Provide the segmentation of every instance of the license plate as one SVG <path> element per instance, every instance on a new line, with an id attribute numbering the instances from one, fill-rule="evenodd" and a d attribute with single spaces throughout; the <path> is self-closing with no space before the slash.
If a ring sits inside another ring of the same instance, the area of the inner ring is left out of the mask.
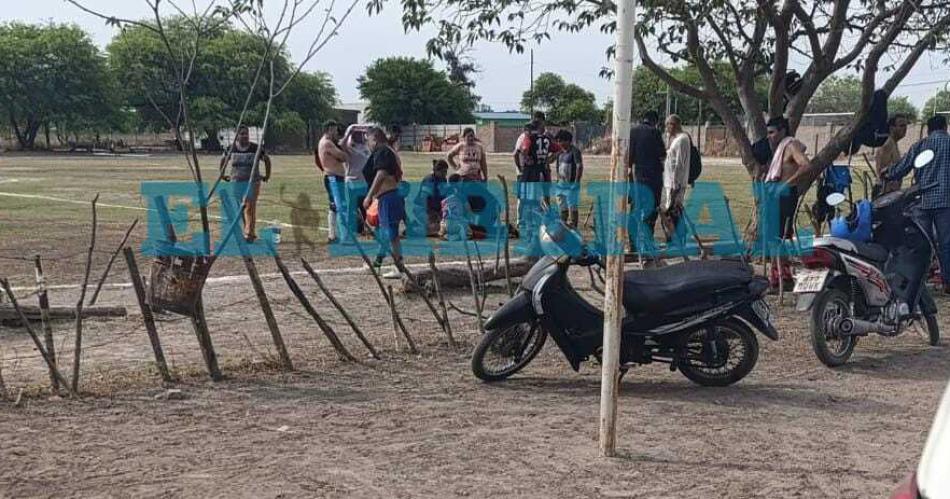
<path id="1" fill-rule="evenodd" d="M 826 268 L 819 270 L 804 270 L 798 273 L 795 278 L 795 285 L 793 291 L 795 293 L 817 293 L 823 289 L 829 272 Z"/>

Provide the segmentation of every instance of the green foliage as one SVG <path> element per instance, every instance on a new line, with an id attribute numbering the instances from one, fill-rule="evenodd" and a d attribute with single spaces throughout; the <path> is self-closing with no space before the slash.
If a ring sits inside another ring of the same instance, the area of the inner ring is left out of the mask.
<path id="1" fill-rule="evenodd" d="M 198 42 L 198 55 L 186 89 L 191 111 L 191 120 L 197 130 L 213 138 L 221 128 L 233 127 L 240 118 L 246 101 L 249 105 L 243 122 L 251 125 L 262 122 L 269 93 L 269 80 L 272 63 L 277 87 L 281 85 L 294 74 L 287 54 L 278 52 L 259 37 L 223 24 L 204 31 Z M 130 26 L 115 37 L 107 48 L 110 62 L 124 85 L 127 105 L 137 111 L 146 127 L 155 130 L 167 129 L 178 121 L 179 88 L 178 73 L 183 61 L 169 56 L 168 50 L 158 34 L 143 26 Z M 295 133 L 306 133 L 306 121 L 322 121 L 331 116 L 336 99 L 336 92 L 327 74 L 302 72 L 294 76 L 284 92 L 274 101 L 272 110 L 276 131 L 271 137 L 288 137 Z M 163 24 L 174 53 L 194 54 L 194 30 L 185 18 L 164 19 Z"/>
<path id="2" fill-rule="evenodd" d="M 523 94 L 521 104 L 523 111 L 541 110 L 546 113 L 548 121 L 559 124 L 568 124 L 576 121 L 601 122 L 602 112 L 597 108 L 594 94 L 574 84 L 568 84 L 560 76 L 553 73 L 543 73 L 536 78 L 533 88 Z"/>
<path id="3" fill-rule="evenodd" d="M 437 71 L 430 62 L 411 58 L 395 57 L 377 60 L 367 68 L 366 73 L 358 79 L 359 89 L 361 97 L 369 102 L 368 112 L 371 119 L 381 123 L 416 124 L 467 123 L 473 120 L 471 113 L 474 106 L 468 89 L 464 85 L 452 84 L 444 72 Z"/>
<path id="4" fill-rule="evenodd" d="M 921 116 L 924 120 L 937 113 L 950 111 L 950 90 L 941 90 L 927 100 L 921 112 Z"/>
<path id="5" fill-rule="evenodd" d="M 122 120 L 114 95 L 116 84 L 101 54 L 86 34 L 77 27 L 69 25 L 30 25 L 19 23 L 0 24 L 0 51 L 3 55 L 3 62 L 0 66 L 0 111 L 17 136 L 21 148 L 33 148 L 38 131 L 44 125 L 58 124 L 63 129 L 104 128 Z"/>
<path id="6" fill-rule="evenodd" d="M 634 73 L 632 112 L 634 117 L 641 117 L 645 112 L 653 110 L 662 118 L 666 113 L 666 95 L 668 87 L 658 76 L 643 66 L 638 66 Z M 698 99 L 670 91 L 671 113 L 677 114 L 688 124 L 700 124 L 708 121 L 715 124 L 722 123 L 721 119 L 708 102 L 700 102 Z M 738 114 L 742 113 L 735 77 L 731 77 L 731 70 L 726 63 L 712 63 L 711 65 L 716 72 L 721 91 L 725 97 L 731 110 Z M 674 77 L 691 85 L 703 87 L 702 79 L 694 66 L 683 66 L 665 69 Z M 767 82 L 761 78 L 756 83 L 756 94 L 764 108 L 767 100 Z"/>
<path id="7" fill-rule="evenodd" d="M 824 81 L 810 101 L 807 109 L 808 113 L 848 113 L 855 112 L 861 108 L 862 88 L 861 80 L 854 76 L 831 76 Z M 912 121 L 916 120 L 918 112 L 906 96 L 890 97 L 888 104 L 888 110 L 891 115 L 902 114 L 910 117 Z"/>

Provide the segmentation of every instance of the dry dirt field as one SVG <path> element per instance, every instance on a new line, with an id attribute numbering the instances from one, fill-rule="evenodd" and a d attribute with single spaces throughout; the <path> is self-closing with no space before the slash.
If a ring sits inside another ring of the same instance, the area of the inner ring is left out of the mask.
<path id="1" fill-rule="evenodd" d="M 774 343 L 760 336 L 762 350 L 756 370 L 739 384 L 722 390 L 698 387 L 659 364 L 635 369 L 623 380 L 620 404 L 620 458 L 607 460 L 597 457 L 599 369 L 591 365 L 574 374 L 551 342 L 526 371 L 503 383 L 487 385 L 471 376 L 468 355 L 478 338 L 473 318 L 449 314 L 463 348 L 450 350 L 420 299 L 399 295 L 399 308 L 422 353 L 412 356 L 394 343 L 388 312 L 371 280 L 350 260 L 328 260 L 323 246 L 306 255 L 379 349 L 383 360 L 342 363 L 266 260 L 258 263 L 297 371 L 277 373 L 267 329 L 240 263 L 224 261 L 214 271 L 205 292 L 209 326 L 226 379 L 215 384 L 206 379 L 190 323 L 176 316 L 162 315 L 158 325 L 166 355 L 180 378 L 180 395 L 166 400 L 122 262 L 118 262 L 98 303 L 128 306 L 131 316 L 118 319 L 90 319 L 85 322 L 81 400 L 49 398 L 44 369 L 23 328 L 0 326 L 1 368 L 11 394 L 26 389 L 20 407 L 0 400 L 0 497 L 644 497 L 885 497 L 916 463 L 940 395 L 950 377 L 950 341 L 933 349 L 914 331 L 896 339 L 872 338 L 860 342 L 851 364 L 833 371 L 819 364 L 808 343 L 806 318 L 772 300 L 782 340 Z M 24 302 L 33 305 L 31 254 L 38 252 L 47 257 L 54 305 L 74 305 L 87 236 L 89 183 L 103 189 L 103 204 L 138 204 L 126 167 L 114 167 L 116 160 L 93 161 L 68 173 L 88 182 L 44 183 L 27 191 L 24 179 L 52 176 L 62 180 L 69 161 L 34 158 L 0 158 L 0 276 L 10 276 Z M 365 352 L 289 251 L 284 256 L 304 290 L 355 353 Z M 96 253 L 96 277 L 132 216 L 126 208 L 103 209 L 102 253 Z M 70 361 L 73 324 L 59 321 L 54 328 L 63 363 Z M 950 300 L 940 296 L 941 328 L 950 332 Z M 470 294 L 456 290 L 448 298 L 463 308 L 472 308 Z M 4 192 L 73 200 L 79 203 L 6 196 Z M 490 309 L 505 298 L 498 287 L 488 300 Z M 578 288 L 588 289 L 587 277 L 574 275 Z"/>

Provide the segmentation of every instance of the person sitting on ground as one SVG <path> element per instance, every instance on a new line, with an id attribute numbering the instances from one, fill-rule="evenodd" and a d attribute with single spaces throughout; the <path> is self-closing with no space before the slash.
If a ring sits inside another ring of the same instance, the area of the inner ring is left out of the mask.
<path id="1" fill-rule="evenodd" d="M 486 181 L 488 178 L 488 170 L 486 154 L 481 144 L 477 141 L 474 129 L 470 128 L 465 128 L 463 132 L 463 140 L 458 144 L 448 153 L 447 160 L 449 164 L 453 167 L 455 173 L 461 176 L 464 181 Z M 461 155 L 461 164 L 456 160 Z"/>
<path id="2" fill-rule="evenodd" d="M 229 177 L 222 175 L 222 179 L 226 181 L 234 181 L 233 195 L 235 203 L 240 206 L 246 195 L 246 201 L 242 214 L 244 226 L 243 231 L 244 238 L 249 242 L 256 240 L 256 209 L 261 187 L 261 182 L 267 182 L 271 175 L 271 161 L 262 146 L 250 141 L 250 134 L 248 126 L 242 125 L 238 128 L 234 144 L 221 160 L 220 169 L 222 173 L 230 160 L 231 170 Z M 258 158 L 264 165 L 264 172 L 262 176 L 259 165 L 254 162 Z"/>
<path id="3" fill-rule="evenodd" d="M 449 177 L 446 193 L 446 197 L 441 201 L 441 220 L 439 232 L 440 237 L 446 240 L 459 241 L 467 240 L 469 237 L 469 227 L 467 213 L 467 204 L 461 192 L 461 187 L 462 178 L 459 174 L 454 174 Z"/>
<path id="4" fill-rule="evenodd" d="M 447 188 L 446 183 L 449 166 L 447 160 L 433 160 L 432 173 L 423 178 L 419 195 L 416 202 L 417 205 L 425 210 L 425 219 L 427 223 L 427 236 L 433 236 L 438 235 L 442 216 L 442 202 L 446 195 Z"/>
<path id="5" fill-rule="evenodd" d="M 377 200 L 379 218 L 378 237 L 380 248 L 373 266 L 379 269 L 382 265 L 388 248 L 397 267 L 383 276 L 390 279 L 399 277 L 398 266 L 402 261 L 399 226 L 405 219 L 405 207 L 404 200 L 398 189 L 403 175 L 400 161 L 396 153 L 388 144 L 385 132 L 380 128 L 372 128 L 369 134 L 371 141 L 372 152 L 363 173 L 372 172 L 372 176 L 366 175 L 368 183 L 372 177 L 370 188 L 364 200 L 364 208 L 368 209 L 373 201 Z"/>
<path id="6" fill-rule="evenodd" d="M 560 151 L 557 155 L 557 196 L 561 219 L 570 226 L 576 229 L 578 225 L 578 208 L 580 196 L 580 184 L 583 173 L 583 162 L 581 150 L 573 144 L 573 136 L 568 130 L 560 130 L 554 137 Z"/>

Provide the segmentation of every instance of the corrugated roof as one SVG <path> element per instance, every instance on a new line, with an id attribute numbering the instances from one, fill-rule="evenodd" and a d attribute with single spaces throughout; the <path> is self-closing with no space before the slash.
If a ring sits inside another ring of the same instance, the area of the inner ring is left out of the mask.
<path id="1" fill-rule="evenodd" d="M 527 114 L 516 112 L 478 112 L 473 114 L 477 119 L 489 121 L 494 120 L 517 120 L 526 121 L 530 120 L 531 116 Z"/>

